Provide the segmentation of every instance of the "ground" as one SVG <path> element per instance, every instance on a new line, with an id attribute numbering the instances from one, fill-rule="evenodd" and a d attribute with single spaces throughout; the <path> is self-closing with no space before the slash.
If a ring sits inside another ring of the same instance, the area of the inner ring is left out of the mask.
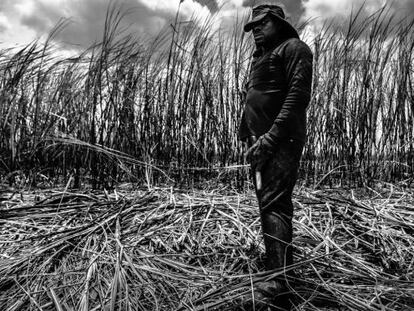
<path id="1" fill-rule="evenodd" d="M 282 277 L 285 271 L 262 271 L 263 249 L 256 201 L 252 190 L 241 192 L 218 186 L 207 189 L 178 189 L 171 187 L 140 187 L 126 183 L 110 191 L 74 191 L 63 188 L 39 189 L 2 187 L 0 198 L 0 310 L 236 310 L 258 282 L 274 277 Z M 414 306 L 414 196 L 411 190 L 383 183 L 374 189 L 316 189 L 297 187 L 295 194 L 294 242 L 295 252 L 294 278 L 289 281 L 297 310 L 408 310 Z"/>

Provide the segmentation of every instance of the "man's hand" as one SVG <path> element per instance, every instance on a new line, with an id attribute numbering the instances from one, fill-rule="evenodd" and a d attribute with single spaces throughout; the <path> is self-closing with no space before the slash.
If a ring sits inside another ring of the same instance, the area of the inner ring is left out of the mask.
<path id="1" fill-rule="evenodd" d="M 247 151 L 245 155 L 248 162 L 250 162 L 255 171 L 261 171 L 265 163 L 272 155 L 276 149 L 278 143 L 271 137 L 269 133 L 265 133 L 264 135 L 260 136 L 257 140 Z"/>

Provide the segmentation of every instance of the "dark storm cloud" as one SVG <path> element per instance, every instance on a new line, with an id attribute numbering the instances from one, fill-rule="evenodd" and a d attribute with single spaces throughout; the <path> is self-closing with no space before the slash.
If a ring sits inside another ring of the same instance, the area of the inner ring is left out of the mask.
<path id="1" fill-rule="evenodd" d="M 218 11 L 219 9 L 218 2 L 217 4 L 216 0 L 194 0 L 197 2 L 202 5 L 207 7 L 210 11 L 210 12 L 214 13 Z"/>

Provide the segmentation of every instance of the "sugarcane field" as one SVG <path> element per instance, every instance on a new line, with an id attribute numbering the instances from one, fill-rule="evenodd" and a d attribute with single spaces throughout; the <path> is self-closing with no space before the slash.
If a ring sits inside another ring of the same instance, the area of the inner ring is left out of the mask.
<path id="1" fill-rule="evenodd" d="M 89 0 L 85 2 L 65 0 L 21 0 L 0 2 L 0 311 L 93 311 L 172 311 L 235 310 L 414 311 L 414 1 L 332 0 Z"/>

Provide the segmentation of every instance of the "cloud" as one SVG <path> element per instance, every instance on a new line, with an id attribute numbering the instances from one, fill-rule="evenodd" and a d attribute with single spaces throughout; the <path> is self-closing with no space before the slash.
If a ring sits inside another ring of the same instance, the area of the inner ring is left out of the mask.
<path id="1" fill-rule="evenodd" d="M 0 34 L 3 33 L 9 29 L 10 29 L 10 24 L 8 19 L 4 14 L 0 12 Z"/>
<path id="2" fill-rule="evenodd" d="M 402 18 L 407 17 L 413 19 L 414 19 L 414 1 L 412 0 L 400 0 L 396 1 L 397 0 L 390 2 L 391 1 L 386 1 L 387 3 L 390 7 L 393 13 L 398 17 Z"/>
<path id="3" fill-rule="evenodd" d="M 178 0 L 89 0 L 85 1 L 81 0 L 32 0 L 32 6 L 29 10 L 25 5 L 26 12 L 22 13 L 22 23 L 33 30 L 39 35 L 43 35 L 49 32 L 57 23 L 60 19 L 65 18 L 70 19 L 71 23 L 57 35 L 57 39 L 67 44 L 78 45 L 83 48 L 101 40 L 105 23 L 105 17 L 109 7 L 112 6 L 119 9 L 124 15 L 119 29 L 125 29 L 124 33 L 139 36 L 153 36 L 159 33 L 164 27 L 169 25 L 174 20 L 180 1 Z M 190 0 L 186 0 L 180 4 L 180 13 L 183 18 L 197 17 L 202 18 L 210 15 L 209 6 L 214 9 L 214 6 L 210 5 L 205 1 L 200 0 L 196 1 Z"/>
<path id="4" fill-rule="evenodd" d="M 111 3 L 120 8 L 125 14 L 120 27 L 126 29 L 125 33 L 134 35 L 138 37 L 152 37 L 164 29 L 170 31 L 169 26 L 174 20 L 181 0 L 0 0 L 0 30 L 0 41 L 6 42 L 29 41 L 41 36 L 45 37 L 62 18 L 67 18 L 71 21 L 69 25 L 57 35 L 56 39 L 68 45 L 73 44 L 85 48 L 96 42 L 101 41 L 107 9 Z M 298 24 L 311 18 L 314 27 L 322 25 L 326 20 L 340 21 L 348 18 L 352 10 L 356 11 L 359 7 L 365 3 L 360 15 L 361 21 L 386 4 L 390 13 L 394 14 L 397 19 L 404 16 L 414 18 L 414 0 L 279 0 L 183 0 L 180 6 L 181 20 L 188 20 L 193 17 L 199 17 L 201 21 L 210 16 L 214 16 L 213 30 L 219 29 L 232 31 L 236 22 L 240 24 L 250 17 L 250 6 L 266 3 L 270 3 L 282 5 L 292 24 Z M 15 36 L 17 30 L 20 36 Z"/>
<path id="5" fill-rule="evenodd" d="M 195 2 L 197 2 L 203 6 L 206 6 L 210 11 L 210 12 L 214 13 L 218 11 L 219 10 L 219 6 L 217 1 L 215 0 L 195 0 Z"/>
<path id="6" fill-rule="evenodd" d="M 323 19 L 327 19 L 337 17 L 346 17 L 350 15 L 350 13 L 359 9 L 365 3 L 363 10 L 365 14 L 369 14 L 369 11 L 380 8 L 381 4 L 378 5 L 379 0 L 350 0 L 346 1 L 338 0 L 309 0 L 304 3 L 305 8 L 306 12 L 306 17 L 313 18 Z"/>
<path id="7" fill-rule="evenodd" d="M 0 3 L 0 13 L 7 11 L 8 11 L 11 6 L 12 6 L 15 1 L 11 0 L 2 0 Z"/>
<path id="8" fill-rule="evenodd" d="M 414 18 L 414 0 L 395 0 L 391 1 L 387 0 L 349 0 L 345 1 L 341 0 L 308 0 L 304 2 L 305 13 L 303 17 L 306 18 L 316 19 L 320 24 L 327 20 L 339 19 L 340 20 L 349 18 L 350 14 L 355 13 L 361 8 L 359 19 L 364 20 L 385 6 L 388 11 L 388 17 L 393 16 L 396 21 L 406 17 L 410 18 Z"/>
<path id="9" fill-rule="evenodd" d="M 336 21 L 339 23 L 349 19 L 350 14 L 355 13 L 361 8 L 359 17 L 361 21 L 367 18 L 379 10 L 385 5 L 388 13 L 387 18 L 392 17 L 397 21 L 405 17 L 412 19 L 414 18 L 414 0 L 272 0 L 243 0 L 241 4 L 245 7 L 250 7 L 262 4 L 276 4 L 283 7 L 289 21 L 293 24 L 299 25 L 303 22 L 311 20 L 315 26 L 321 26 L 327 21 Z"/>

